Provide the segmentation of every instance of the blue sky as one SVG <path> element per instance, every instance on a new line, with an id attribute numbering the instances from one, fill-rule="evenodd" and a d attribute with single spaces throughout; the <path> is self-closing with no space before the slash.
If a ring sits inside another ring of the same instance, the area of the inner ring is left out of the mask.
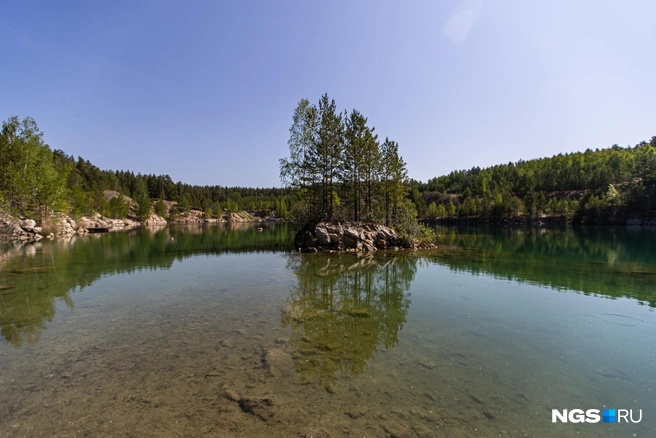
<path id="1" fill-rule="evenodd" d="M 46 141 L 53 147 L 87 159 L 102 168 L 171 175 L 172 179 L 201 185 L 278 186 L 278 159 L 287 154 L 288 130 L 296 103 L 305 96 L 315 103 L 327 91 L 341 109 L 358 108 L 381 135 L 398 141 L 412 178 L 424 181 L 457 169 L 484 166 L 592 148 L 635 144 L 656 134 L 656 1 L 603 1 L 448 0 L 411 1 L 363 0 L 351 1 L 138 1 L 22 1 L 4 3 L 0 17 L 0 118 L 32 116 L 44 132 Z"/>

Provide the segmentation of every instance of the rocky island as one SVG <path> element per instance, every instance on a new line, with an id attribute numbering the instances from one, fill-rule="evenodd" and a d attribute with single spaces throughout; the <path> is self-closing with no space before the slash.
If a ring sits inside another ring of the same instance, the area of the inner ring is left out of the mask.
<path id="1" fill-rule="evenodd" d="M 436 248 L 435 244 L 418 242 L 405 237 L 398 236 L 394 229 L 375 223 L 359 223 L 321 222 L 316 225 L 305 227 L 295 235 L 294 245 L 297 250 L 308 253 L 327 252 L 359 252 L 370 253 L 379 250 L 386 250 L 397 251 L 401 249 L 420 249 Z"/>

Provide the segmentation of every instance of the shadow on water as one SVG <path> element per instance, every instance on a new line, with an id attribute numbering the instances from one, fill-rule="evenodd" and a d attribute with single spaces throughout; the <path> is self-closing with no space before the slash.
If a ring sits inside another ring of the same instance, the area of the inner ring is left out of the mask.
<path id="1" fill-rule="evenodd" d="M 79 288 L 84 289 L 105 275 L 129 274 L 139 270 L 169 270 L 174 262 L 197 255 L 219 255 L 223 253 L 260 252 L 274 252 L 288 250 L 294 232 L 285 224 L 267 224 L 261 233 L 256 229 L 262 225 L 246 224 L 228 225 L 185 225 L 154 229 L 143 228 L 125 232 L 89 235 L 36 243 L 20 247 L 6 247 L 0 249 L 0 334 L 10 344 L 16 346 L 36 344 L 46 326 L 54 318 L 56 301 L 63 301 L 71 308 L 74 304 L 69 294 Z"/>
<path id="2" fill-rule="evenodd" d="M 359 258 L 352 254 L 307 256 L 291 254 L 288 258 L 287 268 L 293 275 L 295 281 L 282 311 L 283 326 L 291 328 L 290 343 L 294 352 L 292 356 L 302 384 L 318 383 L 330 391 L 339 372 L 354 377 L 366 370 L 368 362 L 379 348 L 389 349 L 397 344 L 399 332 L 405 322 L 411 301 L 408 291 L 417 271 L 417 262 L 404 256 L 394 257 L 367 257 Z"/>
<path id="3" fill-rule="evenodd" d="M 437 253 L 427 254 L 426 258 L 448 267 L 455 271 L 489 275 L 499 278 L 545 286 L 558 290 L 576 291 L 588 295 L 597 295 L 613 299 L 622 298 L 633 298 L 641 304 L 656 308 L 656 229 L 611 227 L 547 229 L 541 228 L 461 228 L 441 227 L 437 229 L 440 236 L 439 242 L 442 246 Z"/>

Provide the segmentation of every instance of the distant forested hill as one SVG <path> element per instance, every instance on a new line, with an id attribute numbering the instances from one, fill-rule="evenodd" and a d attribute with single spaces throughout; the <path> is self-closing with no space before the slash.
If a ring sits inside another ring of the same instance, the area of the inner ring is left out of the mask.
<path id="1" fill-rule="evenodd" d="M 609 148 L 559 155 L 552 157 L 499 165 L 483 169 L 476 167 L 469 170 L 455 171 L 448 175 L 434 178 L 425 183 L 411 181 L 410 197 L 417 206 L 420 216 L 432 218 L 441 217 L 454 217 L 514 218 L 522 215 L 532 217 L 548 216 L 581 223 L 623 223 L 631 217 L 656 217 L 656 136 L 648 142 L 642 142 L 634 147 L 622 147 L 615 145 Z"/>
<path id="2" fill-rule="evenodd" d="M 202 210 L 208 215 L 220 215 L 225 207 L 230 213 L 243 210 L 258 211 L 275 210 L 279 216 L 286 216 L 293 190 L 281 188 L 259 188 L 212 186 L 197 186 L 173 181 L 169 175 L 149 175 L 125 171 L 102 170 L 82 157 L 75 158 L 58 149 L 53 150 L 44 142 L 42 133 L 33 119 L 11 117 L 2 124 L 0 135 L 0 206 L 18 215 L 41 220 L 58 210 L 76 216 L 90 215 L 96 211 L 109 217 L 118 218 L 128 215 L 129 206 L 119 196 L 108 200 L 103 195 L 104 190 L 117 191 L 135 200 L 145 216 L 150 213 L 150 204 L 152 200 L 177 201 L 179 206 L 172 213 L 187 211 L 191 208 Z"/>
<path id="3" fill-rule="evenodd" d="M 616 145 L 606 148 L 493 166 L 452 172 L 448 175 L 434 178 L 425 183 L 411 180 L 405 182 L 406 196 L 415 204 L 419 217 L 460 219 L 469 218 L 495 219 L 548 217 L 580 223 L 623 223 L 632 218 L 656 218 L 656 136 L 649 141 L 625 148 Z M 120 197 L 107 200 L 103 195 L 104 189 L 119 192 L 150 208 L 150 202 L 159 200 L 179 202 L 172 214 L 195 208 L 210 216 L 220 215 L 224 208 L 230 211 L 276 212 L 278 216 L 287 217 L 294 204 L 302 201 L 297 191 L 291 188 L 261 188 L 210 186 L 197 186 L 173 181 L 169 175 L 148 175 L 126 171 L 103 170 L 81 157 L 76 158 L 59 149 L 52 150 L 43 140 L 43 135 L 33 118 L 10 117 L 3 124 L 0 133 L 0 207 L 19 215 L 42 220 L 57 210 L 81 217 L 97 211 L 109 217 L 126 217 L 128 209 Z"/>

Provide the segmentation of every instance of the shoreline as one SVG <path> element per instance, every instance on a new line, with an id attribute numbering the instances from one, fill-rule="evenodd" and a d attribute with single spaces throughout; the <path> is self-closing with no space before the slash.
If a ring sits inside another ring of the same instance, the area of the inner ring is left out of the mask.
<path id="1" fill-rule="evenodd" d="M 83 216 L 76 220 L 70 216 L 62 213 L 56 213 L 38 227 L 35 220 L 18 218 L 0 211 L 0 244 L 32 243 L 45 239 L 51 240 L 78 235 L 108 233 L 133 230 L 143 227 L 161 227 L 173 224 L 255 224 L 284 222 L 281 218 L 269 217 L 259 217 L 245 211 L 223 215 L 219 218 L 204 218 L 202 212 L 193 210 L 188 213 L 168 221 L 154 213 L 144 221 L 139 221 L 135 216 L 129 216 L 124 219 L 109 218 L 97 213 L 90 217 Z"/>
<path id="2" fill-rule="evenodd" d="M 574 222 L 571 218 L 547 216 L 532 218 L 528 216 L 521 216 L 514 218 L 501 218 L 479 217 L 468 216 L 466 217 L 421 218 L 417 221 L 429 225 L 457 225 L 490 226 L 524 226 L 547 227 L 578 226 L 636 226 L 651 227 L 656 226 L 656 217 L 647 217 L 631 216 L 617 223 L 592 223 L 581 221 Z"/>

